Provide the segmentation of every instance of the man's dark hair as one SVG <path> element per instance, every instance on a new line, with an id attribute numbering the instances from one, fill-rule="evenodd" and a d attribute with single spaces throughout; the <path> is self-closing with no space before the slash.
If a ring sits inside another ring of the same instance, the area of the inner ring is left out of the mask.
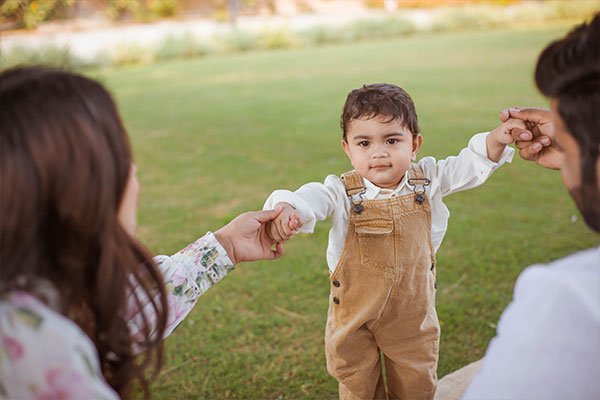
<path id="1" fill-rule="evenodd" d="M 540 91 L 546 96 L 558 100 L 558 112 L 570 133 L 578 144 L 581 156 L 582 182 L 597 188 L 596 179 L 596 162 L 599 156 L 600 138 L 600 13 L 597 13 L 590 23 L 579 25 L 565 37 L 550 44 L 541 54 L 538 60 L 535 75 L 535 81 Z"/>
<path id="2" fill-rule="evenodd" d="M 381 116 L 389 118 L 388 122 L 399 120 L 411 132 L 414 138 L 419 132 L 419 128 L 418 119 L 414 104 L 409 94 L 404 89 L 392 84 L 380 83 L 378 84 L 364 85 L 360 88 L 352 90 L 348 95 L 342 111 L 340 125 L 343 132 L 343 139 L 346 139 L 347 130 L 352 120 L 362 118 L 373 118 Z"/>

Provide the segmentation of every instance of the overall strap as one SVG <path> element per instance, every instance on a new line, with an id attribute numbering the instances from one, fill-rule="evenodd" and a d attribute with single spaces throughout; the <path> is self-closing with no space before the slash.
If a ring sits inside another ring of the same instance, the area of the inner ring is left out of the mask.
<path id="1" fill-rule="evenodd" d="M 417 203 L 421 204 L 425 201 L 426 186 L 429 186 L 431 183 L 430 179 L 426 178 L 424 173 L 422 169 L 419 165 L 412 163 L 411 166 L 410 171 L 407 182 L 408 186 L 412 187 L 415 195 L 415 199 Z"/>
<path id="2" fill-rule="evenodd" d="M 425 175 L 421 166 L 415 163 L 411 163 L 410 171 L 409 176 L 410 179 L 421 181 L 425 181 Z"/>
<path id="3" fill-rule="evenodd" d="M 342 174 L 341 178 L 344 183 L 347 195 L 350 197 L 363 192 L 366 190 L 361 178 L 356 171 L 353 170 Z"/>

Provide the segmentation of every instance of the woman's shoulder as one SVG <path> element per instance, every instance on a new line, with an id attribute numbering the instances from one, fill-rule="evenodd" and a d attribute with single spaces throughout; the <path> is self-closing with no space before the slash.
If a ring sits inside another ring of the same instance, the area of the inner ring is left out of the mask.
<path id="1" fill-rule="evenodd" d="M 34 334 L 37 332 L 52 332 L 58 327 L 63 338 L 71 334 L 82 335 L 87 338 L 78 325 L 63 315 L 54 308 L 48 305 L 31 293 L 24 291 L 14 291 L 3 296 L 0 300 L 0 333 L 4 333 L 13 329 L 20 329 L 27 330 Z"/>
<path id="2" fill-rule="evenodd" d="M 92 341 L 74 322 L 50 307 L 28 292 L 13 292 L 4 296 L 0 301 L 0 394 L 5 394 L 10 398 L 40 396 L 66 392 L 73 398 L 81 398 L 98 395 L 103 398 L 114 398 L 114 393 L 104 382 L 99 366 L 98 356 Z"/>

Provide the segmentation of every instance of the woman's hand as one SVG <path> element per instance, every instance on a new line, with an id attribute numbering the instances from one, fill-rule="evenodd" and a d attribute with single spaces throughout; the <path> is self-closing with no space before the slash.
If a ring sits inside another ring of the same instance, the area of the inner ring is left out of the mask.
<path id="1" fill-rule="evenodd" d="M 283 209 L 279 207 L 273 210 L 247 212 L 238 216 L 226 225 L 213 234 L 225 249 L 230 259 L 234 265 L 240 262 L 247 261 L 253 261 L 265 259 L 275 259 L 281 257 L 284 252 L 283 246 L 279 243 L 272 240 L 266 232 L 266 223 L 277 218 Z"/>

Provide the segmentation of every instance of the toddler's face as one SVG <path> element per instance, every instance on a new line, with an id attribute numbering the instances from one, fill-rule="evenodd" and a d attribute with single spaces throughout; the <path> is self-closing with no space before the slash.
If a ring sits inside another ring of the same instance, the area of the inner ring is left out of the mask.
<path id="1" fill-rule="evenodd" d="M 413 139 L 412 133 L 401 123 L 397 119 L 387 123 L 388 117 L 378 116 L 370 119 L 363 118 L 352 120 L 346 132 L 346 140 L 342 140 L 342 146 L 358 174 L 381 188 L 395 188 L 400 182 L 411 163 L 415 158 L 422 141 L 421 134 Z"/>

